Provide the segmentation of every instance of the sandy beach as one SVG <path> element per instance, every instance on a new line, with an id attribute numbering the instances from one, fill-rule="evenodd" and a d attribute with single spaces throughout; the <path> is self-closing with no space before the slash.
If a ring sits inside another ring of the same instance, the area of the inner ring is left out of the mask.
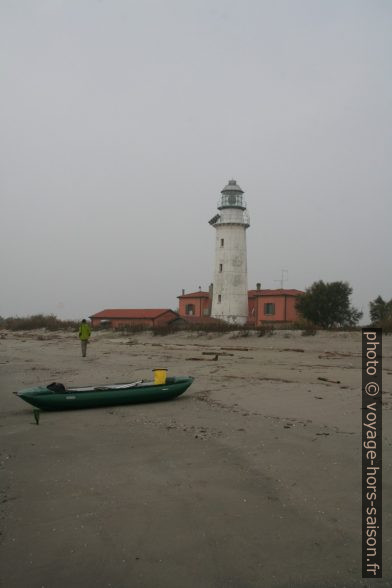
<path id="1" fill-rule="evenodd" d="M 79 341 L 74 333 L 3 332 L 0 339 L 1 388 L 1 579 L 3 588 L 137 587 L 150 588 L 348 587 L 373 585 L 361 578 L 361 333 L 318 333 L 314 336 L 301 336 L 301 332 L 283 331 L 265 337 L 187 333 L 158 337 L 146 332 L 127 336 L 108 332 L 94 333 L 85 360 L 81 357 Z M 182 397 L 170 402 L 76 411 L 42 413 L 37 427 L 31 407 L 11 393 L 17 389 L 56 381 L 72 386 L 151 379 L 153 367 L 167 367 L 170 375 L 194 375 L 194 383 Z M 392 586 L 391 474 L 392 336 L 383 337 L 384 410 L 383 415 L 384 579 L 376 581 L 378 586 Z"/>

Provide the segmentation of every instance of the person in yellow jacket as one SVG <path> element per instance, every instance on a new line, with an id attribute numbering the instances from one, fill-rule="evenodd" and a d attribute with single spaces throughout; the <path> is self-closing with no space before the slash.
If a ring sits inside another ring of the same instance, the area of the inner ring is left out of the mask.
<path id="1" fill-rule="evenodd" d="M 80 323 L 79 332 L 79 338 L 81 342 L 82 356 L 82 357 L 86 357 L 87 346 L 91 333 L 90 327 L 85 319 L 83 319 L 81 325 Z"/>

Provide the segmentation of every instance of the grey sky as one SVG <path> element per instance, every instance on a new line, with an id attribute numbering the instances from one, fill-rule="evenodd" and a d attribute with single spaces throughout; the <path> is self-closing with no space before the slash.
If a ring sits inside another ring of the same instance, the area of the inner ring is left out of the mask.
<path id="1" fill-rule="evenodd" d="M 76 319 L 109 307 L 175 307 L 182 287 L 189 291 L 208 287 L 213 275 L 214 231 L 207 222 L 215 213 L 219 193 L 229 178 L 235 178 L 245 191 L 251 217 L 248 239 L 249 288 L 259 280 L 265 288 L 277 288 L 281 268 L 289 269 L 288 287 L 303 289 L 317 280 L 348 280 L 354 289 L 353 303 L 367 313 L 369 300 L 379 295 L 392 298 L 391 250 L 392 88 L 391 77 L 392 5 L 389 0 L 268 1 L 170 0 L 160 1 L 6 0 L 0 1 L 1 92 L 0 97 L 1 233 L 1 287 L 0 316 L 21 315 L 43 312 Z"/>

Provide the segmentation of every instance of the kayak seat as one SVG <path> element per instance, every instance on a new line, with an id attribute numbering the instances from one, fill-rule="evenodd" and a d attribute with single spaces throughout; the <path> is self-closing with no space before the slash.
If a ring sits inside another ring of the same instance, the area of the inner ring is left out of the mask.
<path id="1" fill-rule="evenodd" d="M 52 382 L 51 384 L 47 385 L 47 389 L 51 390 L 50 391 L 58 393 L 59 392 L 65 392 L 66 390 L 64 384 L 60 383 Z"/>

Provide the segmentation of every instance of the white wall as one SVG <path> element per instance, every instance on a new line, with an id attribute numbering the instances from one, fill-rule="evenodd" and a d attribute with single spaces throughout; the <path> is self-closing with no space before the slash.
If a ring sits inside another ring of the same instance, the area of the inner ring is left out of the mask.
<path id="1" fill-rule="evenodd" d="M 240 324 L 244 324 L 248 318 L 248 295 L 247 272 L 246 227 L 243 220 L 243 211 L 238 209 L 223 209 L 221 213 L 221 220 L 215 225 L 216 235 L 214 281 L 213 297 L 211 313 L 213 317 Z M 225 240 L 222 247 L 221 239 Z M 219 296 L 221 296 L 221 302 L 219 302 Z M 219 270 L 222 264 L 222 271 Z"/>

